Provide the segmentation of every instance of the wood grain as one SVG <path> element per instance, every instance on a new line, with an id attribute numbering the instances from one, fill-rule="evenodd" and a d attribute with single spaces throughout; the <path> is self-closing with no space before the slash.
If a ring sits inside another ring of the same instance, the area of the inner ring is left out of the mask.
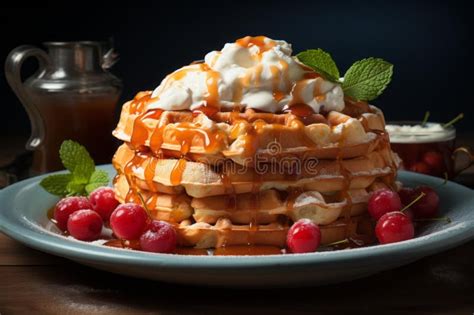
<path id="1" fill-rule="evenodd" d="M 64 260 L 59 264 L 49 265 L 45 259 L 41 265 L 0 266 L 0 314 L 7 314 L 208 314 L 242 314 L 265 313 L 279 314 L 338 313 L 393 314 L 397 313 L 420 314 L 471 314 L 474 309 L 474 241 L 452 250 L 424 259 L 412 264 L 363 279 L 341 284 L 321 287 L 290 289 L 243 289 L 239 290 L 229 289 L 203 288 L 167 284 L 131 278 L 99 271 Z M 22 252 L 21 255 L 31 256 L 31 253 Z M 5 237 L 1 238 L 0 243 L 5 243 Z M 31 262 L 37 262 L 36 258 L 32 258 Z M 54 258 L 50 262 L 58 262 Z"/>
<path id="2" fill-rule="evenodd" d="M 1 233 L 0 234 L 0 266 L 22 266 L 45 265 L 52 265 L 66 262 L 65 260 L 58 257 L 49 255 L 29 248 L 13 240 Z"/>

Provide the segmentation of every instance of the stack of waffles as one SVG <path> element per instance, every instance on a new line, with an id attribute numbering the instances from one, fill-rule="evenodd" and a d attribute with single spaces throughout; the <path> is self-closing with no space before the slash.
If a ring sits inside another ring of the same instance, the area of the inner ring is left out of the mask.
<path id="1" fill-rule="evenodd" d="M 123 106 L 119 123 L 112 134 L 122 142 L 112 161 L 118 174 L 114 181 L 117 198 L 121 201 L 144 204 L 153 218 L 170 222 L 177 228 L 179 245 L 200 248 L 215 248 L 234 245 L 264 245 L 284 247 L 288 230 L 294 222 L 306 218 L 319 225 L 322 233 L 322 245 L 346 239 L 361 240 L 374 229 L 367 215 L 367 203 L 370 192 L 381 188 L 396 189 L 395 181 L 398 159 L 391 151 L 382 112 L 375 106 L 345 98 L 340 84 L 326 80 L 291 56 L 291 46 L 283 41 L 275 41 L 265 37 L 246 37 L 224 46 L 222 51 L 208 53 L 205 62 L 190 64 L 167 76 L 155 91 L 141 92 Z"/>
<path id="2" fill-rule="evenodd" d="M 281 114 L 258 113 L 251 109 L 224 112 L 144 110 L 152 92 L 142 92 L 123 106 L 120 121 L 114 133 L 117 138 L 125 142 L 116 152 L 112 162 L 118 173 L 115 182 L 116 195 L 121 202 L 145 202 L 153 218 L 174 223 L 177 228 L 180 245 L 207 248 L 246 244 L 284 246 L 287 232 L 292 223 L 305 217 L 320 225 L 323 245 L 350 237 L 354 238 L 371 230 L 370 223 L 365 216 L 369 194 L 372 190 L 395 187 L 397 160 L 390 149 L 389 140 L 384 130 L 384 119 L 380 109 L 364 103 L 346 102 L 345 111 L 303 115 L 296 110 Z"/>

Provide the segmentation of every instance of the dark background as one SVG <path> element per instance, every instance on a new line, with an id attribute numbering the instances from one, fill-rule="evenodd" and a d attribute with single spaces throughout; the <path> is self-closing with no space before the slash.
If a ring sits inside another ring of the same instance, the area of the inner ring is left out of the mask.
<path id="1" fill-rule="evenodd" d="M 209 51 L 219 49 L 226 43 L 247 35 L 265 35 L 277 39 L 283 39 L 293 44 L 294 52 L 319 47 L 331 52 L 343 73 L 355 60 L 371 56 L 383 58 L 395 64 L 393 81 L 383 95 L 373 102 L 384 110 L 388 120 L 422 119 L 426 109 L 431 111 L 433 120 L 446 122 L 462 111 L 468 116 L 456 126 L 463 131 L 472 131 L 472 79 L 470 75 L 473 63 L 471 43 L 473 18 L 467 1 L 372 1 L 307 1 L 286 0 L 268 2 L 222 1 L 213 5 L 210 1 L 178 2 L 164 5 L 159 3 L 142 8 L 90 7 L 71 3 L 67 8 L 5 9 L 0 10 L 0 58 L 3 62 L 11 49 L 22 44 L 41 45 L 42 41 L 106 40 L 112 36 L 121 59 L 111 71 L 124 81 L 124 89 L 121 102 L 131 98 L 137 91 L 155 88 L 166 74 L 194 60 L 201 59 Z M 27 115 L 6 82 L 3 67 L 0 75 L 1 115 L 0 131 L 2 135 L 29 135 L 29 124 Z"/>

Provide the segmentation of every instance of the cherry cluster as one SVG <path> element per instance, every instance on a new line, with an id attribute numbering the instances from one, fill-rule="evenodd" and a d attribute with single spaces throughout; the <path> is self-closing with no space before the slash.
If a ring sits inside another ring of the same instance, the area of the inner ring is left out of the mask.
<path id="1" fill-rule="evenodd" d="M 116 199 L 113 189 L 108 187 L 100 187 L 92 192 L 88 198 L 77 196 L 63 198 L 55 205 L 53 217 L 58 228 L 63 231 L 67 232 L 73 237 L 79 240 L 86 241 L 93 241 L 99 239 L 101 235 L 104 223 L 109 224 L 115 236 L 120 239 L 125 240 L 139 240 L 141 250 L 151 252 L 168 253 L 173 252 L 176 247 L 176 243 L 177 237 L 176 232 L 172 225 L 164 221 L 152 220 L 145 209 L 140 205 L 132 203 L 120 204 Z"/>
<path id="2" fill-rule="evenodd" d="M 380 244 L 385 244 L 398 242 L 414 238 L 415 232 L 415 221 L 429 220 L 434 218 L 438 215 L 439 205 L 439 196 L 433 189 L 427 186 L 419 186 L 415 188 L 404 187 L 398 192 L 387 189 L 381 189 L 373 192 L 370 197 L 368 203 L 368 211 L 371 217 L 376 221 L 375 230 L 375 234 Z M 306 253 L 316 251 L 320 244 L 321 238 L 321 232 L 319 226 L 307 219 L 301 219 L 294 223 L 289 230 L 287 237 L 287 248 L 290 253 Z"/>

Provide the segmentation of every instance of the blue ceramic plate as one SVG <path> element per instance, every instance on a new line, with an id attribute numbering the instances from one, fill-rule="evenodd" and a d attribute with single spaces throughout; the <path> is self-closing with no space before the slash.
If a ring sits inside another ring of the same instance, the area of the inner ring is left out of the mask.
<path id="1" fill-rule="evenodd" d="M 474 238 L 474 191 L 452 182 L 440 186 L 442 180 L 427 176 L 406 172 L 400 172 L 399 179 L 406 184 L 413 185 L 424 183 L 436 188 L 442 201 L 441 211 L 452 219 L 452 223 L 438 222 L 431 224 L 415 239 L 399 243 L 338 251 L 291 255 L 255 256 L 192 256 L 157 254 L 112 248 L 74 240 L 52 232 L 45 210 L 54 205 L 57 199 L 43 190 L 38 184 L 42 177 L 32 178 L 18 183 L 0 191 L 0 231 L 26 245 L 39 250 L 76 261 L 86 265 L 112 272 L 139 277 L 178 283 L 205 285 L 244 286 L 283 286 L 316 285 L 346 281 L 370 275 L 385 270 L 410 263 L 421 258 L 450 248 Z M 113 175 L 115 171 L 108 165 L 100 167 Z"/>

